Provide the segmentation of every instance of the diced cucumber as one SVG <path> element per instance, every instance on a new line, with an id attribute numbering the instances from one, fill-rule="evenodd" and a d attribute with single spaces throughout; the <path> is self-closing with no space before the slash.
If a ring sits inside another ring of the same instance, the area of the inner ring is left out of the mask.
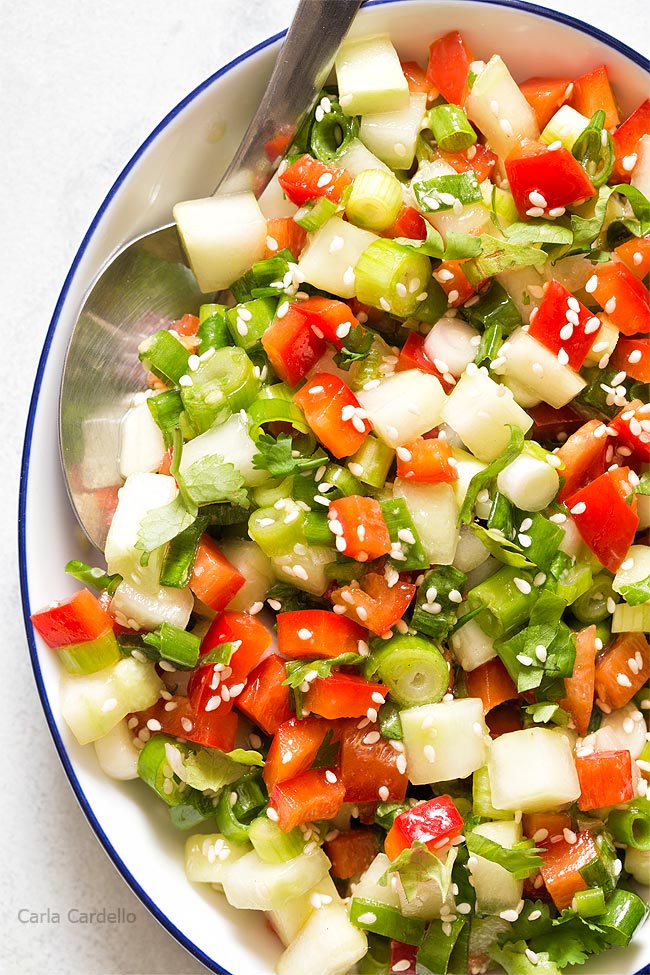
<path id="1" fill-rule="evenodd" d="M 146 402 L 140 402 L 129 409 L 122 420 L 120 428 L 120 439 L 119 458 L 120 472 L 123 478 L 135 473 L 154 472 L 159 469 L 165 453 L 165 445 L 161 429 L 156 423 Z"/>
<path id="2" fill-rule="evenodd" d="M 540 511 L 547 507 L 555 497 L 559 489 L 559 476 L 557 470 L 546 461 L 528 451 L 524 448 L 523 452 L 503 469 L 497 476 L 497 489 L 518 508 L 528 511 Z"/>
<path id="3" fill-rule="evenodd" d="M 459 478 L 452 484 L 456 497 L 459 509 L 464 502 L 469 484 L 474 475 L 485 469 L 486 465 L 480 461 L 469 452 L 457 447 L 452 447 L 452 455 L 456 462 L 456 470 Z M 489 499 L 475 502 L 476 517 L 486 520 L 490 511 L 491 503 Z"/>
<path id="4" fill-rule="evenodd" d="M 544 283 L 544 278 L 536 266 L 530 265 L 501 272 L 494 277 L 500 283 L 514 303 L 524 324 L 528 324 L 532 310 L 540 304 L 542 296 L 541 289 Z"/>
<path id="5" fill-rule="evenodd" d="M 650 850 L 638 850 L 628 847 L 625 854 L 624 866 L 625 870 L 631 874 L 636 882 L 642 885 L 646 888 L 650 885 Z"/>
<path id="6" fill-rule="evenodd" d="M 479 73 L 469 94 L 465 107 L 469 119 L 474 122 L 497 154 L 505 159 L 512 148 L 524 138 L 534 140 L 539 137 L 539 130 L 534 113 L 500 56 L 495 54 Z"/>
<path id="7" fill-rule="evenodd" d="M 431 484 L 419 483 L 396 478 L 393 489 L 394 497 L 404 499 L 426 555 L 430 564 L 451 565 L 454 560 L 459 534 L 457 523 L 458 509 L 455 491 L 450 483 Z"/>
<path id="8" fill-rule="evenodd" d="M 647 579 L 650 575 L 650 548 L 646 545 L 632 545 L 629 549 L 624 563 L 616 573 L 612 585 L 614 591 L 624 595 L 626 587 Z"/>
<path id="9" fill-rule="evenodd" d="M 227 900 L 232 906 L 245 909 L 270 910 L 279 910 L 288 899 L 305 894 L 329 872 L 330 862 L 321 849 L 317 848 L 313 853 L 304 854 L 282 863 L 265 863 L 253 849 L 227 867 L 223 874 L 222 883 Z"/>
<path id="10" fill-rule="evenodd" d="M 442 372 L 449 372 L 455 377 L 460 377 L 463 372 L 476 355 L 476 349 L 471 340 L 480 334 L 469 324 L 457 318 L 442 317 L 432 328 L 426 337 L 424 344 L 424 350 L 431 362 L 441 361 L 440 368 Z"/>
<path id="11" fill-rule="evenodd" d="M 111 667 L 90 675 L 78 676 L 63 674 L 60 685 L 60 700 L 62 716 L 81 745 L 105 737 L 129 712 L 144 710 L 156 703 L 164 686 L 151 663 L 138 661 L 132 657 L 122 659 Z"/>
<path id="12" fill-rule="evenodd" d="M 442 417 L 461 438 L 469 450 L 480 460 L 489 463 L 504 452 L 510 440 L 510 426 L 517 426 L 525 433 L 532 425 L 532 418 L 516 403 L 510 390 L 490 378 L 485 369 L 468 369 L 449 394 L 442 408 Z"/>
<path id="13" fill-rule="evenodd" d="M 472 618 L 453 633 L 450 638 L 450 645 L 455 658 L 465 672 L 472 671 L 497 655 L 494 646 L 494 641 L 481 628 L 476 619 Z"/>
<path id="14" fill-rule="evenodd" d="M 223 423 L 208 430 L 184 444 L 180 468 L 182 475 L 190 465 L 207 457 L 215 455 L 233 465 L 243 476 L 248 486 L 256 486 L 268 479 L 268 471 L 258 469 L 253 466 L 253 457 L 258 451 L 257 446 L 248 433 L 248 420 L 238 413 L 231 416 Z"/>
<path id="15" fill-rule="evenodd" d="M 641 756 L 646 743 L 646 728 L 645 723 L 633 700 L 626 705 L 608 714 L 604 714 L 599 728 L 583 740 L 583 747 L 592 746 L 596 752 L 613 751 L 629 751 L 633 763 Z"/>
<path id="16" fill-rule="evenodd" d="M 384 885 L 379 882 L 390 866 L 391 862 L 385 853 L 378 853 L 361 877 L 358 883 L 354 885 L 352 893 L 361 899 L 377 901 L 388 906 L 399 908 L 400 904 L 399 895 L 390 880 Z"/>
<path id="17" fill-rule="evenodd" d="M 341 905 L 343 903 L 331 877 L 328 873 L 307 893 L 293 897 L 276 910 L 268 912 L 267 916 L 270 923 L 285 947 L 289 945 L 296 938 L 311 914 L 321 906 L 333 903 Z"/>
<path id="18" fill-rule="evenodd" d="M 410 93 L 408 106 L 398 111 L 382 111 L 365 114 L 362 119 L 359 133 L 361 141 L 377 156 L 393 170 L 409 170 L 414 160 L 416 139 L 420 131 L 426 106 L 427 97 L 425 93 Z"/>
<path id="19" fill-rule="evenodd" d="M 352 116 L 376 112 L 386 112 L 403 110 L 409 106 L 409 89 L 397 53 L 387 33 L 346 39 L 340 46 L 335 61 L 335 66 L 339 95 L 339 102 L 345 114 Z"/>
<path id="20" fill-rule="evenodd" d="M 282 582 L 289 582 L 297 588 L 315 595 L 322 595 L 328 587 L 331 581 L 326 572 L 326 567 L 336 561 L 336 557 L 334 549 L 321 546 L 302 546 L 299 553 L 292 552 L 282 555 L 276 556 L 271 559 L 278 580 Z"/>
<path id="21" fill-rule="evenodd" d="M 577 139 L 588 125 L 590 120 L 566 103 L 561 106 L 549 121 L 541 133 L 540 140 L 550 145 L 558 140 L 567 149 L 571 151 Z"/>
<path id="22" fill-rule="evenodd" d="M 457 214 L 453 208 L 429 212 L 424 216 L 445 239 L 449 233 L 478 235 L 482 232 L 489 233 L 491 225 L 491 216 L 489 208 L 481 202 L 465 204 Z"/>
<path id="23" fill-rule="evenodd" d="M 536 393 L 509 376 L 500 377 L 503 383 L 512 393 L 516 403 L 523 408 L 527 410 L 537 405 L 541 402 L 541 397 Z"/>
<path id="24" fill-rule="evenodd" d="M 489 552 L 478 537 L 473 533 L 469 525 L 464 524 L 460 526 L 458 542 L 453 563 L 454 567 L 465 573 L 472 571 L 485 562 L 489 556 Z"/>
<path id="25" fill-rule="evenodd" d="M 615 608 L 611 626 L 612 633 L 631 632 L 646 632 L 650 631 L 650 602 L 635 606 L 631 606 L 626 603 L 618 603 Z"/>
<path id="26" fill-rule="evenodd" d="M 506 361 L 498 370 L 499 374 L 513 379 L 536 393 L 548 404 L 558 409 L 570 402 L 588 384 L 580 375 L 567 365 L 560 362 L 555 354 L 521 328 L 510 335 L 499 351 L 499 356 L 504 357 Z"/>
<path id="27" fill-rule="evenodd" d="M 118 503 L 106 538 L 105 555 L 109 574 L 117 573 L 137 586 L 148 585 L 157 585 L 163 555 L 162 548 L 151 553 L 148 566 L 144 567 L 139 564 L 143 552 L 136 547 L 140 522 L 147 512 L 170 503 L 178 493 L 174 477 L 153 473 L 134 473 L 128 477 L 118 493 Z"/>
<path id="28" fill-rule="evenodd" d="M 489 772 L 486 765 L 475 771 L 472 778 L 472 802 L 474 814 L 483 819 L 496 820 L 512 820 L 512 815 L 510 811 L 497 810 L 492 803 L 492 797 L 489 778 Z"/>
<path id="29" fill-rule="evenodd" d="M 336 157 L 336 165 L 346 169 L 353 178 L 366 169 L 380 169 L 390 173 L 390 167 L 377 157 L 360 139 L 356 138 L 351 140 L 347 147 Z"/>
<path id="30" fill-rule="evenodd" d="M 595 365 L 605 356 L 610 357 L 616 346 L 620 333 L 619 329 L 612 323 L 608 316 L 601 312 L 597 316 L 601 322 L 601 327 L 595 334 L 593 343 L 586 356 L 585 363 Z"/>
<path id="31" fill-rule="evenodd" d="M 346 975 L 350 970 L 367 952 L 367 936 L 351 923 L 347 910 L 343 905 L 333 902 L 313 911 L 295 939 L 286 949 L 276 964 L 275 975 Z"/>
<path id="32" fill-rule="evenodd" d="M 476 908 L 479 913 L 490 915 L 498 915 L 503 911 L 516 909 L 521 899 L 523 888 L 523 880 L 517 880 L 503 867 L 480 856 L 472 855 L 468 863 L 476 895 Z M 474 832 L 495 842 L 506 849 L 510 849 L 523 838 L 521 824 L 511 820 L 503 821 L 482 823 L 475 827 Z"/>
<path id="33" fill-rule="evenodd" d="M 185 844 L 184 858 L 185 872 L 191 882 L 216 884 L 221 886 L 224 873 L 233 863 L 252 850 L 250 844 L 246 843 L 240 844 L 226 838 L 223 834 L 196 834 L 188 837 Z"/>
<path id="34" fill-rule="evenodd" d="M 239 570 L 246 580 L 244 585 L 226 608 L 231 611 L 244 612 L 249 611 L 253 605 L 259 602 L 264 602 L 268 589 L 275 583 L 275 575 L 271 561 L 268 557 L 255 542 L 242 539 L 223 539 L 219 544 L 223 555 Z"/>
<path id="35" fill-rule="evenodd" d="M 103 737 L 96 740 L 94 746 L 99 765 L 106 774 L 112 778 L 119 780 L 130 780 L 138 777 L 138 767 L 139 750 L 134 746 L 133 735 L 126 722 L 123 718 Z"/>
<path id="36" fill-rule="evenodd" d="M 206 293 L 220 291 L 228 287 L 256 261 L 262 259 L 266 248 L 267 226 L 266 220 L 253 193 L 245 192 L 229 195 L 222 195 L 177 203 L 173 209 L 173 215 L 192 269 L 202 292 Z"/>
<path id="37" fill-rule="evenodd" d="M 281 166 L 278 170 L 271 178 L 259 198 L 258 203 L 263 214 L 267 221 L 274 219 L 294 216 L 298 208 L 295 204 L 288 199 L 283 189 L 278 180 L 278 177 L 284 166 Z"/>
<path id="38" fill-rule="evenodd" d="M 416 784 L 428 784 L 466 777 L 486 763 L 488 732 L 485 722 L 482 701 L 477 698 L 462 698 L 405 709 L 400 712 L 404 744 L 410 781 Z"/>
<path id="39" fill-rule="evenodd" d="M 493 741 L 489 754 L 488 765 L 493 804 L 498 809 L 528 812 L 533 812 L 556 808 L 577 800 L 581 791 L 570 745 L 566 737 L 546 728 L 532 728 L 503 734 Z"/>
<path id="40" fill-rule="evenodd" d="M 144 589 L 139 588 L 126 581 L 122 581 L 116 588 L 111 605 L 111 610 L 117 622 L 134 630 L 152 630 L 165 622 L 182 629 L 187 626 L 194 604 L 194 597 L 189 588 L 179 588 L 155 585 L 151 585 Z"/>
<path id="41" fill-rule="evenodd" d="M 446 397 L 443 388 L 435 376 L 414 369 L 396 373 L 386 378 L 375 389 L 358 391 L 357 396 L 369 419 L 377 436 L 389 446 L 394 448 L 416 438 L 439 424 Z"/>
<path id="42" fill-rule="evenodd" d="M 379 238 L 371 232 L 357 227 L 337 216 L 333 216 L 319 229 L 309 234 L 307 243 L 300 256 L 298 266 L 302 278 L 314 287 L 348 299 L 355 295 L 355 283 L 354 268 L 366 247 Z"/>

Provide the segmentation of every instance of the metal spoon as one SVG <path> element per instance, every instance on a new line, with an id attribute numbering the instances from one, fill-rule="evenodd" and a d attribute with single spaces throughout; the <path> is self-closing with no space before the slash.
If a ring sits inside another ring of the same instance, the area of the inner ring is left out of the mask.
<path id="1" fill-rule="evenodd" d="M 121 419 L 144 381 L 136 350 L 144 338 L 188 312 L 194 312 L 207 297 L 201 294 L 187 263 L 174 222 L 127 243 L 102 269 L 87 295 L 76 322 L 67 351 L 60 392 L 59 437 L 63 471 L 71 503 L 85 535 L 102 551 L 122 480 L 119 468 L 119 432 Z M 300 0 L 263 98 L 234 157 L 214 192 L 227 193 L 249 188 L 259 195 L 274 171 L 263 149 L 266 142 L 281 132 L 292 136 L 314 105 L 333 63 L 335 54 L 363 0 Z"/>

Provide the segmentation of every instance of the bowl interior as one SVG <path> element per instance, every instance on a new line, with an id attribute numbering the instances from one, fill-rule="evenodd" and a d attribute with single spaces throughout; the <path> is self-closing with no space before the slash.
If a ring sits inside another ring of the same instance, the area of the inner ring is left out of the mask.
<path id="1" fill-rule="evenodd" d="M 84 294 L 100 268 L 123 242 L 171 219 L 171 208 L 176 201 L 209 194 L 234 151 L 259 100 L 280 45 L 276 37 L 231 63 L 187 97 L 155 130 L 118 179 L 88 231 L 66 281 L 49 330 L 37 376 L 26 437 L 20 504 L 20 555 L 24 610 L 34 669 L 46 716 L 66 772 L 96 833 L 129 884 L 171 933 L 211 969 L 241 975 L 271 975 L 280 948 L 261 915 L 233 910 L 213 889 L 187 883 L 182 866 L 183 835 L 170 826 L 165 808 L 142 782 L 118 783 L 107 779 L 97 766 L 93 749 L 80 747 L 61 720 L 58 699 L 59 669 L 53 655 L 36 642 L 28 620 L 29 612 L 74 591 L 76 584 L 63 572 L 67 560 L 77 557 L 93 562 L 98 558 L 82 537 L 70 509 L 60 470 L 57 431 L 59 385 L 67 343 Z M 625 114 L 647 95 L 647 74 L 624 47 L 588 29 L 562 22 L 561 16 L 515 2 L 508 4 L 486 0 L 381 0 L 364 8 L 353 30 L 363 33 L 388 31 L 403 58 L 425 61 L 430 40 L 451 29 L 461 29 L 477 58 L 500 53 L 518 80 L 538 74 L 574 76 L 605 60 Z M 649 932 L 633 947 L 594 961 L 584 972 L 630 975 L 650 960 Z"/>

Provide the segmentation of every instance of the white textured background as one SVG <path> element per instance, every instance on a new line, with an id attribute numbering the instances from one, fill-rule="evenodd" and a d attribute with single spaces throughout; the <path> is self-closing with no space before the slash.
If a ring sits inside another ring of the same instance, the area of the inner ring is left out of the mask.
<path id="1" fill-rule="evenodd" d="M 41 712 L 29 664 L 20 607 L 15 538 L 19 466 L 25 420 L 40 347 L 68 267 L 93 216 L 119 171 L 159 120 L 207 75 L 256 43 L 288 25 L 296 0 L 106 0 L 98 5 L 87 0 L 0 0 L 0 233 L 4 244 L 0 264 L 0 359 L 2 427 L 0 454 L 5 483 L 0 490 L 0 655 L 3 659 L 1 729 L 5 755 L 0 801 L 2 848 L 0 863 L 0 971 L 13 975 L 193 975 L 207 971 L 161 929 L 122 881 L 88 827 L 62 771 Z M 543 5 L 586 20 L 647 55 L 650 48 L 650 7 L 642 0 L 543 0 Z M 137 915 L 132 925 L 72 924 L 65 919 L 70 908 L 88 911 L 125 909 Z M 19 923 L 18 910 L 60 913 L 61 923 Z"/>

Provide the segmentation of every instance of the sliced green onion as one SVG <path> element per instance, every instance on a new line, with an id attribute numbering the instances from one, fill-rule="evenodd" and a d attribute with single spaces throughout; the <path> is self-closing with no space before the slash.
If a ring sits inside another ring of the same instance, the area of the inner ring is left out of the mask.
<path id="1" fill-rule="evenodd" d="M 477 136 L 464 111 L 459 106 L 451 104 L 440 104 L 431 108 L 425 116 L 425 120 L 432 132 L 436 141 L 442 150 L 452 152 L 465 150 L 476 142 Z"/>
<path id="2" fill-rule="evenodd" d="M 616 888 L 607 900 L 605 912 L 598 919 L 598 927 L 604 929 L 608 943 L 618 946 L 625 946 L 629 944 L 635 933 L 646 920 L 649 910 L 648 906 L 636 893 L 620 888 Z"/>
<path id="3" fill-rule="evenodd" d="M 105 632 L 93 640 L 77 642 L 58 648 L 57 654 L 66 671 L 73 674 L 88 674 L 95 673 L 116 662 L 120 657 L 120 650 L 113 629 L 109 626 Z"/>
<path id="4" fill-rule="evenodd" d="M 311 431 L 302 411 L 293 400 L 292 393 L 282 382 L 261 388 L 258 398 L 248 407 L 248 413 L 252 423 L 250 430 L 250 435 L 255 441 L 263 431 L 265 424 L 272 423 L 288 423 L 296 430 L 305 435 L 309 435 Z"/>
<path id="5" fill-rule="evenodd" d="M 578 137 L 571 150 L 573 156 L 580 164 L 596 189 L 606 183 L 613 169 L 616 155 L 614 144 L 610 134 L 604 127 L 606 116 L 605 110 L 598 110 L 593 116 L 585 129 Z"/>
<path id="6" fill-rule="evenodd" d="M 526 558 L 535 564 L 544 572 L 549 572 L 553 561 L 564 536 L 564 529 L 560 526 L 555 524 L 538 512 L 526 513 L 526 516 L 531 523 L 523 533 L 530 541 L 525 551 Z M 534 453 L 530 448 L 538 447 L 536 444 L 527 442 L 524 448 L 524 453 Z M 541 459 L 546 460 L 547 455 L 545 451 Z"/>
<path id="7" fill-rule="evenodd" d="M 458 608 L 467 579 L 465 574 L 451 566 L 441 566 L 432 570 L 426 574 L 418 590 L 418 594 L 411 621 L 412 627 L 432 638 L 437 639 L 445 638 L 456 621 Z"/>
<path id="8" fill-rule="evenodd" d="M 450 964 L 451 957 L 460 935 L 466 924 L 466 919 L 461 916 L 450 922 L 445 922 L 435 918 L 430 921 L 427 931 L 417 954 L 417 966 L 418 970 L 434 972 L 438 975 L 446 975 L 451 971 Z M 461 970 L 453 966 L 453 972 Z"/>
<path id="9" fill-rule="evenodd" d="M 326 466 L 324 474 L 322 478 L 318 483 L 319 489 L 322 493 L 326 493 L 328 498 L 334 498 L 355 495 L 363 495 L 367 494 L 358 478 L 350 471 L 348 467 L 343 467 L 337 464 L 331 463 Z M 331 489 L 324 491 L 324 485 L 331 485 Z"/>
<path id="10" fill-rule="evenodd" d="M 294 221 L 305 230 L 309 232 L 320 229 L 339 209 L 339 205 L 327 197 L 323 196 L 312 201 L 308 201 L 297 210 L 293 217 Z"/>
<path id="11" fill-rule="evenodd" d="M 616 595 L 613 589 L 611 575 L 601 571 L 593 580 L 591 586 L 572 604 L 572 612 L 581 623 L 587 625 L 605 620 L 610 614 L 607 604 L 610 598 L 616 600 Z"/>
<path id="12" fill-rule="evenodd" d="M 350 222 L 362 228 L 374 231 L 386 230 L 396 219 L 403 203 L 402 186 L 392 172 L 379 169 L 365 169 L 354 178 L 346 205 L 346 214 Z"/>
<path id="13" fill-rule="evenodd" d="M 294 262 L 295 258 L 290 250 L 284 248 L 271 257 L 255 262 L 245 274 L 231 285 L 230 289 L 238 303 L 242 303 L 258 297 L 276 295 L 283 291 L 282 280 L 288 269 L 289 262 Z"/>
<path id="14" fill-rule="evenodd" d="M 287 833 L 284 832 L 264 814 L 253 820 L 248 831 L 248 839 L 252 844 L 261 860 L 267 863 L 281 863 L 294 858 L 302 853 L 306 842 L 301 831 L 297 827 Z"/>
<path id="15" fill-rule="evenodd" d="M 393 550 L 390 555 L 390 559 L 394 562 L 398 571 L 408 571 L 428 568 L 430 564 L 429 559 L 425 552 L 406 503 L 403 498 L 394 498 L 389 500 L 379 501 L 389 534 Z"/>
<path id="16" fill-rule="evenodd" d="M 259 297 L 237 305 L 226 312 L 226 319 L 229 331 L 232 338 L 232 343 L 248 351 L 258 345 L 263 334 L 274 319 L 278 302 L 276 297 Z"/>
<path id="17" fill-rule="evenodd" d="M 478 330 L 484 331 L 493 326 L 499 325 L 502 334 L 509 334 L 522 324 L 521 316 L 512 298 L 499 282 L 493 279 L 488 289 L 479 296 L 477 300 L 463 306 L 461 312 L 464 318 Z"/>
<path id="18" fill-rule="evenodd" d="M 416 181 L 412 183 L 412 188 L 419 207 L 423 213 L 444 211 L 482 201 L 482 193 L 475 173 L 471 171 L 434 177 L 428 180 Z"/>
<path id="19" fill-rule="evenodd" d="M 383 738 L 394 740 L 403 740 L 403 734 L 400 717 L 400 709 L 393 701 L 388 700 L 379 708 L 377 719 L 380 733 Z"/>
<path id="20" fill-rule="evenodd" d="M 345 115 L 336 97 L 328 92 L 326 96 L 329 103 L 327 112 L 323 111 L 323 118 L 314 119 L 309 130 L 309 145 L 311 152 L 316 158 L 325 163 L 331 163 L 346 150 L 352 140 L 357 137 L 359 130 L 359 117 Z M 323 98 L 317 104 L 323 108 Z"/>
<path id="21" fill-rule="evenodd" d="M 169 806 L 177 805 L 185 802 L 191 793 L 191 788 L 174 774 L 167 759 L 166 749 L 168 745 L 175 748 L 184 756 L 189 753 L 189 749 L 170 736 L 162 734 L 155 734 L 147 741 L 139 754 L 137 770 L 140 778 L 155 791 L 162 800 Z"/>
<path id="22" fill-rule="evenodd" d="M 585 564 L 576 564 L 562 572 L 558 580 L 555 588 L 555 592 L 566 601 L 567 605 L 572 605 L 591 588 L 592 582 L 592 572 L 591 567 Z"/>
<path id="23" fill-rule="evenodd" d="M 333 545 L 334 537 L 329 526 L 329 520 L 326 514 L 318 511 L 312 511 L 305 513 L 304 532 L 306 542 L 311 545 L 324 546 Z"/>
<path id="24" fill-rule="evenodd" d="M 232 788 L 236 797 L 235 801 L 232 805 L 233 810 L 238 819 L 248 823 L 258 814 L 267 801 L 267 795 L 260 770 L 255 770 L 244 775 L 233 784 Z"/>
<path id="25" fill-rule="evenodd" d="M 493 359 L 497 358 L 503 339 L 503 334 L 501 325 L 497 322 L 492 322 L 485 330 L 482 334 L 474 361 L 479 366 L 491 363 Z"/>
<path id="26" fill-rule="evenodd" d="M 431 278 L 431 266 L 429 258 L 391 240 L 379 239 L 371 243 L 362 253 L 354 269 L 356 284 L 356 296 L 359 301 L 390 313 L 398 317 L 407 317 L 415 311 L 419 295 L 425 294 Z"/>
<path id="27" fill-rule="evenodd" d="M 253 364 L 243 349 L 229 346 L 218 350 L 208 358 L 201 361 L 198 368 L 189 375 L 190 385 L 181 385 L 181 395 L 185 409 L 193 425 L 199 433 L 205 432 L 220 416 L 224 421 L 230 415 L 249 407 L 257 396 L 260 388 L 260 381 L 254 370 Z"/>
<path id="28" fill-rule="evenodd" d="M 270 557 L 285 554 L 292 551 L 296 544 L 304 544 L 306 540 L 304 532 L 305 518 L 305 513 L 293 499 L 289 498 L 278 502 L 274 506 L 259 509 L 251 513 L 248 524 L 248 529 L 251 539 L 257 543 L 264 553 Z M 294 484 L 299 479 L 295 477 Z"/>
<path id="29" fill-rule="evenodd" d="M 199 312 L 199 318 L 200 322 L 198 330 L 199 346 L 197 354 L 201 355 L 211 348 L 218 349 L 231 344 L 230 335 L 225 316 L 227 306 L 214 303 L 201 305 Z"/>
<path id="30" fill-rule="evenodd" d="M 578 915 L 584 918 L 593 917 L 605 912 L 605 896 L 602 888 L 596 887 L 579 891 L 574 895 L 575 910 Z"/>
<path id="31" fill-rule="evenodd" d="M 371 931 L 385 937 L 401 941 L 406 944 L 419 945 L 422 940 L 427 922 L 421 918 L 407 917 L 401 914 L 398 909 L 377 901 L 353 897 L 350 904 L 350 921 L 356 926 L 363 930 Z"/>
<path id="32" fill-rule="evenodd" d="M 200 638 L 196 635 L 164 621 L 154 631 L 142 634 L 130 633 L 122 633 L 118 635 L 117 639 L 122 655 L 131 655 L 136 651 L 154 661 L 167 660 L 180 669 L 192 669 L 197 665 L 200 643 Z"/>
<path id="33" fill-rule="evenodd" d="M 428 325 L 432 325 L 439 321 L 449 307 L 449 300 L 447 294 L 439 283 L 432 277 L 428 283 L 426 293 L 426 298 L 418 302 L 410 317 L 417 322 L 421 322 Z"/>
<path id="34" fill-rule="evenodd" d="M 496 639 L 505 637 L 522 627 L 527 621 L 539 594 L 539 589 L 532 585 L 532 575 L 520 569 L 504 566 L 498 572 L 469 591 L 467 599 L 471 610 L 482 606 L 482 612 L 477 616 L 477 621 L 486 634 Z"/>
<path id="35" fill-rule="evenodd" d="M 139 358 L 145 367 L 165 383 L 177 384 L 180 378 L 187 372 L 189 353 L 185 346 L 170 331 L 162 329 L 141 343 L 139 350 Z"/>
<path id="36" fill-rule="evenodd" d="M 191 577 L 200 539 L 207 526 L 207 517 L 198 517 L 192 524 L 169 542 L 165 550 L 159 579 L 160 585 L 176 588 L 183 588 L 187 586 Z"/>
<path id="37" fill-rule="evenodd" d="M 608 834 L 604 832 L 598 835 L 595 840 L 598 852 L 596 857 L 579 869 L 579 873 L 589 887 L 600 887 L 607 892 L 615 888 L 617 882 L 616 867 L 617 856 L 615 848 Z"/>
<path id="38" fill-rule="evenodd" d="M 237 843 L 247 843 L 250 824 L 240 821 L 235 814 L 233 798 L 237 802 L 237 793 L 226 786 L 221 792 L 215 810 L 217 828 L 227 839 Z"/>
<path id="39" fill-rule="evenodd" d="M 394 459 L 395 450 L 370 433 L 364 441 L 360 448 L 352 455 L 347 460 L 348 467 L 360 482 L 374 488 L 380 489 L 384 486 L 388 472 Z"/>
<path id="40" fill-rule="evenodd" d="M 70 560 L 65 567 L 65 571 L 84 584 L 100 591 L 106 590 L 111 596 L 122 578 L 118 573 L 110 575 L 97 567 L 92 567 L 80 560 Z"/>
<path id="41" fill-rule="evenodd" d="M 183 830 L 193 829 L 214 815 L 214 807 L 211 798 L 196 790 L 191 790 L 183 802 L 170 807 L 169 813 L 172 824 L 177 828 Z"/>
<path id="42" fill-rule="evenodd" d="M 388 687 L 391 697 L 402 707 L 412 707 L 441 701 L 449 685 L 449 667 L 442 654 L 432 641 L 416 635 L 401 634 L 392 637 L 374 650 L 364 666 L 364 671 L 369 677 L 377 674 L 383 683 Z"/>
<path id="43" fill-rule="evenodd" d="M 371 345 L 364 356 L 353 361 L 349 367 L 349 378 L 348 383 L 355 392 L 364 388 L 366 384 L 384 378 L 388 364 L 394 364 L 395 358 L 394 351 L 381 336 L 364 329 L 363 336 L 371 336 Z"/>
<path id="44" fill-rule="evenodd" d="M 289 476 L 281 480 L 275 479 L 270 479 L 252 490 L 252 497 L 256 506 L 262 508 L 267 507 L 271 507 L 278 501 L 292 496 L 293 477 Z"/>
<path id="45" fill-rule="evenodd" d="M 174 430 L 179 426 L 181 415 L 184 409 L 182 398 L 179 389 L 171 389 L 146 399 L 147 405 L 156 423 L 162 432 L 165 445 L 168 449 L 173 443 Z"/>
<path id="46" fill-rule="evenodd" d="M 607 828 L 614 838 L 617 841 L 638 850 L 650 850 L 650 804 L 647 800 L 637 799 L 625 809 L 615 809 L 610 812 L 607 821 Z"/>

